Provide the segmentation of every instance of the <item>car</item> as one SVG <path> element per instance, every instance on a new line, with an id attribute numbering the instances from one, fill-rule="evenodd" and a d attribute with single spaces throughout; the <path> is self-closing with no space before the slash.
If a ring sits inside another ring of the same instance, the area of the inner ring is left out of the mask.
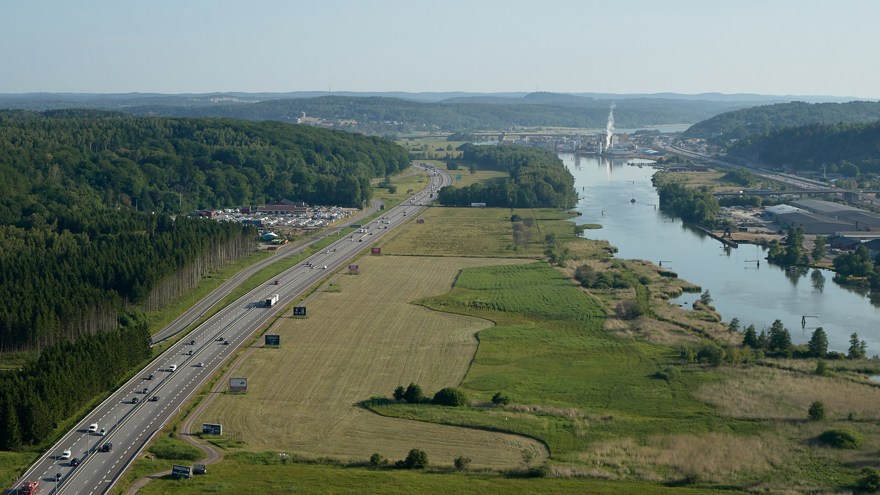
<path id="1" fill-rule="evenodd" d="M 168 370 L 171 372 L 173 372 L 177 369 L 177 365 L 176 364 L 172 364 L 168 366 Z"/>
<path id="2" fill-rule="evenodd" d="M 80 462 L 78 458 L 74 457 L 70 459 L 69 464 L 71 467 L 75 467 L 79 465 Z"/>
<path id="3" fill-rule="evenodd" d="M 204 365 L 204 363 L 203 362 L 199 362 L 194 366 L 199 367 L 203 367 Z"/>
<path id="4" fill-rule="evenodd" d="M 190 356 L 193 355 L 193 351 L 191 350 L 189 350 L 188 352 L 188 356 L 189 354 Z"/>
<path id="5" fill-rule="evenodd" d="M 196 343 L 196 341 L 195 340 L 191 340 L 190 342 L 191 343 L 189 344 L 194 346 Z"/>
<path id="6" fill-rule="evenodd" d="M 328 267 L 329 266 L 325 265 L 320 268 L 322 269 L 328 269 Z"/>
<path id="7" fill-rule="evenodd" d="M 54 478 L 56 482 L 59 482 L 62 478 L 62 473 L 58 472 L 60 473 L 56 473 Z"/>
<path id="8" fill-rule="evenodd" d="M 150 374 L 147 379 L 149 380 L 153 380 L 155 378 L 154 375 L 155 374 Z"/>
<path id="9" fill-rule="evenodd" d="M 99 432 L 98 433 L 99 436 L 105 436 L 106 434 L 106 428 L 101 428 Z"/>
<path id="10" fill-rule="evenodd" d="M 148 389 L 149 388 L 145 387 L 142 390 L 143 395 L 148 393 Z"/>
<path id="11" fill-rule="evenodd" d="M 65 449 L 61 454 L 59 457 L 62 460 L 67 460 L 71 458 L 72 454 L 70 449 Z"/>
<path id="12" fill-rule="evenodd" d="M 215 340 L 219 342 L 220 341 L 226 340 L 221 336 L 216 339 Z"/>
<path id="13" fill-rule="evenodd" d="M 112 449 L 112 443 L 108 442 L 103 444 L 100 450 L 103 452 L 110 452 Z"/>
<path id="14" fill-rule="evenodd" d="M 224 340 L 223 343 L 223 345 L 229 345 L 229 341 L 228 340 Z"/>
<path id="15" fill-rule="evenodd" d="M 98 431 L 99 427 L 97 423 L 93 423 L 91 424 L 90 424 L 87 431 L 89 432 L 87 433 L 94 433 Z"/>
<path id="16" fill-rule="evenodd" d="M 280 280 L 275 280 L 274 283 L 274 285 L 280 285 Z"/>
<path id="17" fill-rule="evenodd" d="M 150 399 L 150 401 L 155 402 L 159 400 L 159 396 L 152 396 Z"/>
<path id="18" fill-rule="evenodd" d="M 136 397 L 133 397 L 131 401 L 132 404 L 137 404 L 139 401 L 140 400 Z"/>

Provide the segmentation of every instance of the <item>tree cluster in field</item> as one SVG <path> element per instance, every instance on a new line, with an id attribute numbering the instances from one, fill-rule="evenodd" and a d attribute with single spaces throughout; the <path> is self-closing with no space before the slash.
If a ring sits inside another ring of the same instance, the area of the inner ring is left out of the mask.
<path id="1" fill-rule="evenodd" d="M 428 467 L 429 462 L 427 454 L 423 450 L 417 449 L 411 449 L 408 453 L 405 459 L 399 460 L 394 462 L 393 467 L 400 469 L 424 469 Z M 378 453 L 373 453 L 369 460 L 370 467 L 385 467 L 390 464 L 390 460 Z"/>
<path id="2" fill-rule="evenodd" d="M 18 372 L 0 374 L 0 440 L 0 448 L 7 450 L 27 445 L 40 444 L 49 437 L 62 421 L 81 409 L 97 396 L 115 388 L 119 380 L 127 375 L 133 367 L 141 364 L 150 357 L 150 337 L 145 320 L 139 320 L 118 330 L 81 337 L 74 342 L 63 342 L 44 348 L 36 361 L 26 365 Z"/>
<path id="3" fill-rule="evenodd" d="M 738 185 L 745 186 L 751 186 L 755 181 L 753 174 L 745 168 L 738 167 L 730 170 L 725 175 L 721 177 L 721 181 L 731 182 Z"/>
<path id="4" fill-rule="evenodd" d="M 631 271 L 626 269 L 620 261 L 614 260 L 609 268 L 600 271 L 587 264 L 581 265 L 576 268 L 574 277 L 583 287 L 596 290 L 625 289 L 634 289 L 635 299 L 622 301 L 617 304 L 615 311 L 618 316 L 626 320 L 632 320 L 645 315 L 651 314 L 651 297 L 648 285 L 651 281 L 646 277 L 640 277 Z"/>
<path id="5" fill-rule="evenodd" d="M 57 210 L 46 223 L 34 224 L 26 228 L 0 224 L 0 331 L 0 347 L 3 351 L 36 350 L 54 343 L 117 328 L 129 305 L 146 303 L 162 281 L 172 277 L 185 266 L 195 264 L 202 267 L 202 274 L 183 272 L 186 279 L 179 284 L 163 284 L 161 298 L 174 297 L 198 281 L 196 277 L 252 251 L 256 232 L 239 224 L 180 216 L 173 220 L 166 216 L 105 208 L 85 211 L 73 207 Z"/>
<path id="6" fill-rule="evenodd" d="M 203 208 L 261 204 L 282 199 L 318 204 L 361 207 L 371 196 L 370 178 L 393 174 L 409 165 L 408 153 L 401 147 L 377 138 L 330 130 L 271 122 L 253 122 L 232 120 L 137 117 L 99 111 L 69 110 L 45 112 L 0 111 L 0 223 L 14 223 L 32 214 L 45 215 L 55 204 L 93 206 L 98 203 L 152 212 L 181 213 Z"/>
<path id="7" fill-rule="evenodd" d="M 509 173 L 509 177 L 495 180 L 486 184 L 478 183 L 461 188 L 452 186 L 441 189 L 438 195 L 438 200 L 441 204 L 449 206 L 468 206 L 472 203 L 483 203 L 491 207 L 528 208 L 571 208 L 576 204 L 577 196 L 574 187 L 574 178 L 555 153 L 551 150 L 512 145 L 480 146 L 466 144 L 461 147 L 463 153 L 461 161 L 472 164 L 481 169 L 501 170 Z"/>
<path id="8" fill-rule="evenodd" d="M 658 192 L 660 209 L 678 217 L 687 222 L 711 227 L 716 221 L 720 208 L 718 201 L 713 195 L 711 189 L 707 187 L 693 188 L 686 187 L 683 183 L 673 180 L 670 173 L 657 173 L 651 178 Z"/>
<path id="9" fill-rule="evenodd" d="M 454 387 L 447 387 L 440 390 L 430 399 L 425 395 L 421 387 L 415 383 L 411 383 L 407 387 L 399 386 L 395 389 L 392 395 L 395 400 L 402 401 L 413 404 L 425 403 L 429 403 L 437 405 L 457 407 L 458 406 L 463 406 L 467 404 L 467 398 L 463 391 Z"/>
<path id="10" fill-rule="evenodd" d="M 850 337 L 850 346 L 847 353 L 828 350 L 827 334 L 821 326 L 814 330 L 808 343 L 801 345 L 793 345 L 790 332 L 784 326 L 780 320 L 775 320 L 768 331 L 757 332 L 753 324 L 741 330 L 738 318 L 733 318 L 727 327 L 730 332 L 742 332 L 743 337 L 741 345 L 724 345 L 707 340 L 697 345 L 688 345 L 680 347 L 680 357 L 687 362 L 718 366 L 724 363 L 741 364 L 767 357 L 806 358 L 818 358 L 815 374 L 824 375 L 827 371 L 827 366 L 824 360 L 863 359 L 867 356 L 867 344 L 854 333 Z M 666 375 L 657 377 L 667 379 Z"/>

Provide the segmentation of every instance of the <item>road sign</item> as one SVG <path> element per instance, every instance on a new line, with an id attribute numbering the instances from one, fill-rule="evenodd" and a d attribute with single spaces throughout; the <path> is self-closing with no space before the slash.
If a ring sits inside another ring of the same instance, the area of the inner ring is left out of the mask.
<path id="1" fill-rule="evenodd" d="M 176 465 L 172 465 L 172 476 L 176 478 L 184 477 L 189 479 L 192 475 L 192 469 L 190 466 Z"/>
<path id="2" fill-rule="evenodd" d="M 424 219 L 422 218 L 420 218 L 416 220 L 416 223 L 419 224 L 424 224 Z"/>
<path id="3" fill-rule="evenodd" d="M 306 307 L 294 307 L 293 310 L 293 316 L 298 317 L 306 317 Z"/>
<path id="4" fill-rule="evenodd" d="M 375 247 L 371 248 L 371 255 L 381 255 L 381 248 L 379 247 Z"/>
<path id="5" fill-rule="evenodd" d="M 353 264 L 348 266 L 349 273 L 355 274 L 359 273 L 359 265 Z"/>
<path id="6" fill-rule="evenodd" d="M 222 424 L 218 424 L 202 423 L 202 433 L 206 434 L 215 435 L 222 435 Z"/>
<path id="7" fill-rule="evenodd" d="M 271 335 L 267 334 L 266 336 L 265 334 L 265 345 L 268 346 L 280 346 L 280 335 Z"/>
<path id="8" fill-rule="evenodd" d="M 247 378 L 229 378 L 229 387 L 230 391 L 235 392 L 247 392 Z"/>

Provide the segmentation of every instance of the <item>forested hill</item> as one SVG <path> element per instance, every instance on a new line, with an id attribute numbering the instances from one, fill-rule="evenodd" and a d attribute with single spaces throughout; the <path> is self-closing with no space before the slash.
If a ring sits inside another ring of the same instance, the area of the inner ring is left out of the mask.
<path id="1" fill-rule="evenodd" d="M 0 357 L 6 370 L 0 373 L 0 448 L 12 449 L 46 441 L 58 424 L 113 387 L 152 354 L 145 311 L 157 309 L 195 287 L 201 279 L 254 250 L 255 228 L 183 215 L 196 208 L 253 204 L 280 199 L 301 200 L 311 203 L 359 206 L 370 198 L 370 178 L 398 172 L 410 162 L 404 149 L 382 140 L 353 134 L 272 122 L 138 117 L 90 109 L 40 112 L 0 111 Z"/>
<path id="2" fill-rule="evenodd" d="M 633 128 L 651 125 L 694 123 L 726 111 L 767 103 L 769 96 L 741 95 L 737 98 L 720 98 L 716 95 L 623 95 L 582 95 L 541 92 L 526 94 L 495 93 L 491 94 L 361 94 L 343 93 L 325 94 L 313 93 L 253 94 L 242 93 L 187 95 L 135 94 L 105 95 L 49 94 L 17 95 L 0 95 L 0 108 L 43 110 L 62 108 L 97 108 L 147 116 L 232 118 L 294 122 L 305 113 L 307 117 L 323 119 L 345 130 L 377 135 L 427 130 L 452 132 L 507 129 L 522 126 L 532 127 L 549 126 L 588 128 L 605 128 L 610 105 L 616 104 L 615 116 L 618 128 Z"/>
<path id="3" fill-rule="evenodd" d="M 794 102 L 760 106 L 723 113 L 693 125 L 683 133 L 682 138 L 702 138 L 716 144 L 725 144 L 751 136 L 762 135 L 789 127 L 807 126 L 813 124 L 845 124 L 864 123 L 880 120 L 880 102 L 855 101 L 846 103 L 814 103 Z"/>
<path id="4" fill-rule="evenodd" d="M 39 210 L 52 204 L 99 203 L 145 211 L 179 213 L 201 208 L 256 204 L 284 199 L 324 205 L 359 206 L 371 198 L 370 178 L 396 173 L 410 163 L 405 149 L 374 137 L 275 122 L 141 117 L 87 110 L 64 110 L 41 113 L 18 111 L 0 111 L 0 223 L 14 223 L 30 209 Z"/>
<path id="5" fill-rule="evenodd" d="M 728 151 L 729 155 L 777 166 L 785 166 L 800 170 L 810 170 L 821 171 L 825 165 L 828 173 L 840 173 L 849 177 L 855 177 L 865 173 L 880 173 L 880 120 L 866 124 L 836 124 L 832 125 L 820 124 L 782 129 L 763 136 L 754 136 L 740 141 L 731 146 Z"/>
<path id="6" fill-rule="evenodd" d="M 597 100 L 592 98 L 566 95 L 538 94 L 519 98 L 459 98 L 438 102 L 423 102 L 387 97 L 359 97 L 331 96 L 262 101 L 255 103 L 205 106 L 153 105 L 131 107 L 123 111 L 145 115 L 228 117 L 258 120 L 294 121 L 304 113 L 308 116 L 329 119 L 349 119 L 357 121 L 354 130 L 382 134 L 420 130 L 449 131 L 471 131 L 504 129 L 520 126 L 532 127 L 545 126 L 588 128 L 605 128 L 610 107 L 614 100 Z M 740 102 L 692 101 L 658 98 L 624 99 L 616 103 L 615 118 L 619 128 L 696 122 L 725 111 L 748 105 Z"/>

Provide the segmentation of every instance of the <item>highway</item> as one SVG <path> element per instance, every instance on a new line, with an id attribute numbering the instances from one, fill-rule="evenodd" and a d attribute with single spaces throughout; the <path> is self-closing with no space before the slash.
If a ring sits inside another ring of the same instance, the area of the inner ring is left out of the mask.
<path id="1" fill-rule="evenodd" d="M 367 223 L 357 232 L 341 237 L 319 253 L 261 285 L 209 318 L 155 359 L 94 409 L 31 466 L 12 489 L 16 490 L 26 481 L 39 481 L 40 485 L 34 493 L 102 494 L 110 490 L 124 471 L 138 456 L 150 441 L 191 399 L 239 348 L 304 292 L 353 260 L 390 231 L 422 211 L 439 189 L 451 184 L 451 177 L 444 171 L 428 168 L 429 185 L 397 207 L 384 212 L 384 216 Z M 58 458 L 66 448 L 80 464 L 72 467 L 71 461 Z M 194 320 L 207 309 L 209 305 L 187 314 Z M 278 294 L 278 303 L 268 307 L 264 301 Z M 95 433 L 87 431 L 92 424 L 97 424 Z M 102 448 L 105 444 L 112 444 L 108 452 Z"/>

